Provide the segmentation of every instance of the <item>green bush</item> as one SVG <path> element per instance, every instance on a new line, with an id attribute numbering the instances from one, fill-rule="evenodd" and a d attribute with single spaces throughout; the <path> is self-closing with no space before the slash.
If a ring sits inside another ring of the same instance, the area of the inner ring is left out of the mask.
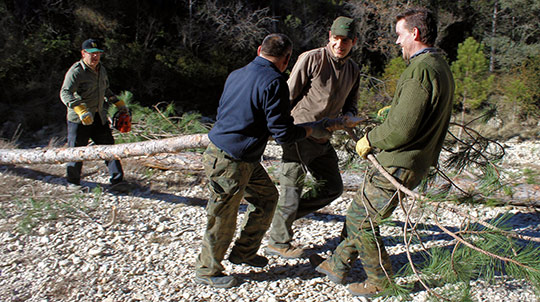
<path id="1" fill-rule="evenodd" d="M 132 117 L 132 132 L 124 133 L 115 132 L 116 140 L 117 143 L 122 143 L 142 141 L 165 138 L 183 135 L 208 132 L 209 126 L 201 122 L 201 114 L 196 112 L 187 112 L 178 117 L 174 103 L 162 104 L 158 104 L 153 107 L 154 109 L 142 106 L 133 101 L 133 94 L 128 91 L 124 91 L 117 97 L 124 101 L 131 111 Z M 112 106 L 109 109 L 109 116 L 113 116 L 116 111 L 116 107 Z"/>

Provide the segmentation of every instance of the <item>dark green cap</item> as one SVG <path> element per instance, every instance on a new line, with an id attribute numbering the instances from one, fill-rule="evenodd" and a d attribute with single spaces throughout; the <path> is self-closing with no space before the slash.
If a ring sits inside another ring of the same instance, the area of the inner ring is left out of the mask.
<path id="1" fill-rule="evenodd" d="M 333 23 L 330 30 L 332 34 L 332 35 L 339 36 L 346 36 L 352 39 L 356 38 L 356 31 L 355 20 L 351 18 L 341 16 L 337 18 L 336 18 Z"/>
<path id="2" fill-rule="evenodd" d="M 104 51 L 97 40 L 93 39 L 88 39 L 82 43 L 81 49 L 84 50 L 89 53 L 100 52 L 104 52 Z"/>

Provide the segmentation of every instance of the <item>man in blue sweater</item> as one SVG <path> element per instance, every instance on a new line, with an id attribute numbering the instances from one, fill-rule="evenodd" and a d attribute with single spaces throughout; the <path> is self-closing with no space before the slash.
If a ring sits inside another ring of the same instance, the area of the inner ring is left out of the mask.
<path id="1" fill-rule="evenodd" d="M 260 162 L 269 137 L 272 136 L 278 144 L 292 143 L 310 136 L 325 138 L 331 134 L 323 127 L 323 122 L 294 125 L 290 114 L 289 91 L 285 77 L 282 73 L 287 67 L 292 51 L 292 43 L 289 38 L 282 34 L 271 34 L 266 37 L 257 51 L 258 56 L 249 64 L 231 73 L 226 82 L 218 107 L 217 120 L 209 134 L 210 144 L 204 154 L 204 165 L 211 193 L 207 206 L 207 227 L 203 239 L 201 252 L 196 261 L 195 282 L 228 289 L 236 284 L 236 277 L 223 274 L 224 267 L 220 264 L 235 234 L 237 214 L 241 200 L 245 199 L 249 204 L 244 217 L 243 226 L 239 237 L 235 242 L 228 260 L 235 264 L 245 264 L 256 267 L 265 267 L 269 259 L 257 254 L 263 237 L 271 223 L 278 199 L 277 189 Z"/>

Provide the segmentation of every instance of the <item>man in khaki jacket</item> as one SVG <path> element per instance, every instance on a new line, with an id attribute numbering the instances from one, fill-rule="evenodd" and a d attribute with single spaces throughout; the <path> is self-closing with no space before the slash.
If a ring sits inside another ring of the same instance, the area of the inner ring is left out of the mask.
<path id="1" fill-rule="evenodd" d="M 352 49 L 357 40 L 355 22 L 352 18 L 338 17 L 334 21 L 329 33 L 329 42 L 326 46 L 308 51 L 300 55 L 291 73 L 288 83 L 293 109 L 291 113 L 296 123 L 314 122 L 326 118 L 335 118 L 341 115 L 345 120 L 357 114 L 357 105 L 359 81 L 359 67 L 350 57 Z M 278 205 L 272 223 L 267 253 L 278 255 L 285 258 L 297 258 L 303 256 L 303 249 L 292 244 L 293 236 L 292 225 L 294 221 L 327 205 L 342 194 L 343 186 L 338 164 L 338 157 L 328 138 L 319 139 L 311 138 L 290 144 L 282 145 L 283 151 L 282 166 L 280 178 L 280 195 Z M 317 185 L 302 197 L 305 176 L 309 171 L 316 181 Z"/>

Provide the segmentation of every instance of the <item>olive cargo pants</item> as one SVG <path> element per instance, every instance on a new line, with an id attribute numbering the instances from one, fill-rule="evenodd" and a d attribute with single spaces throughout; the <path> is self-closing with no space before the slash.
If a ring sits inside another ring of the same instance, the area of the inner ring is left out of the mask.
<path id="1" fill-rule="evenodd" d="M 205 172 L 209 180 L 209 185 L 211 196 L 206 208 L 207 214 L 207 224 L 202 243 L 202 248 L 196 262 L 196 276 L 214 276 L 225 270 L 221 263 L 233 238 L 236 228 L 237 216 L 241 200 L 245 199 L 249 204 L 243 220 L 241 232 L 233 247 L 233 252 L 245 259 L 249 259 L 257 253 L 264 235 L 269 228 L 278 199 L 278 193 L 276 188 L 266 171 L 259 162 L 250 163 L 234 160 L 221 150 L 211 143 L 205 152 L 203 159 Z"/>
<path id="2" fill-rule="evenodd" d="M 323 208 L 341 195 L 343 191 L 343 184 L 338 165 L 338 157 L 332 145 L 328 142 L 321 144 L 306 138 L 294 144 L 283 145 L 283 155 L 280 176 L 280 196 L 270 232 L 269 244 L 278 247 L 284 248 L 288 247 L 293 237 L 292 225 L 295 220 Z M 302 192 L 306 175 L 303 165 L 305 165 L 316 181 L 316 185 L 302 196 Z"/>
<path id="3" fill-rule="evenodd" d="M 336 272 L 347 273 L 358 256 L 361 261 L 369 282 L 382 287 L 386 281 L 385 269 L 390 277 L 392 273 L 392 266 L 379 231 L 379 221 L 389 217 L 399 203 L 399 198 L 403 197 L 404 193 L 398 194 L 396 188 L 376 169 L 372 168 L 366 177 L 364 189 L 359 189 L 348 209 L 346 217 L 347 236 L 338 246 L 329 260 L 330 268 Z M 391 167 L 386 169 L 391 175 L 407 188 L 414 189 L 421 181 L 428 171 L 417 172 L 402 168 Z"/>

